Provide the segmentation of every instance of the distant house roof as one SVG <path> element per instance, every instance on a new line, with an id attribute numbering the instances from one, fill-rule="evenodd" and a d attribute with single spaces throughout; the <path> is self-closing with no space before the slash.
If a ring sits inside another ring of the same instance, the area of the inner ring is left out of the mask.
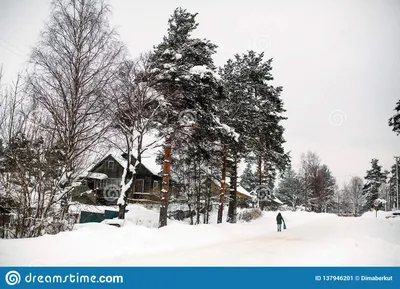
<path id="1" fill-rule="evenodd" d="M 239 193 L 248 197 L 251 197 L 250 193 L 244 188 L 240 185 L 238 183 L 237 188 L 237 192 L 239 192 Z"/>
<path id="2" fill-rule="evenodd" d="M 274 197 L 271 201 L 277 203 L 281 205 L 285 204 L 281 201 L 275 196 Z"/>
<path id="3" fill-rule="evenodd" d="M 251 197 L 251 194 L 244 188 L 239 184 L 239 180 L 237 183 L 237 185 L 236 192 L 246 197 Z M 213 182 L 219 187 L 221 187 L 221 182 L 218 180 L 214 179 Z M 226 183 L 229 187 L 230 183 L 230 178 L 228 177 L 226 177 Z"/>
<path id="4" fill-rule="evenodd" d="M 262 200 L 263 202 L 267 202 L 274 203 L 279 205 L 283 205 L 284 203 L 277 198 L 274 193 L 275 192 L 269 192 L 268 194 L 268 198 L 266 200 Z M 256 191 L 252 191 L 252 196 L 256 197 L 257 196 L 257 192 Z"/>

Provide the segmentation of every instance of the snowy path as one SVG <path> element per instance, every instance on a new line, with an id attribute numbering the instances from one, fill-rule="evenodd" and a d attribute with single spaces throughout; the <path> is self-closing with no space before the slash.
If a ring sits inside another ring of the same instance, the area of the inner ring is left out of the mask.
<path id="1" fill-rule="evenodd" d="M 373 214 L 358 218 L 340 218 L 334 215 L 299 212 L 285 212 L 284 215 L 289 229 L 276 233 L 275 212 L 265 212 L 262 218 L 249 223 L 227 224 L 216 224 L 192 226 L 172 221 L 166 228 L 158 229 L 135 225 L 132 221 L 128 221 L 122 229 L 102 224 L 84 224 L 73 231 L 31 239 L 13 240 L 0 240 L 0 265 L 18 265 L 29 266 L 50 265 L 72 266 L 89 265 L 100 266 L 104 265 L 119 266 L 206 266 L 210 265 L 219 266 L 400 266 L 400 219 L 385 219 L 382 213 L 380 218 L 375 218 Z M 132 210 L 132 215 L 140 216 L 137 211 Z"/>
<path id="2" fill-rule="evenodd" d="M 352 265 L 400 265 L 400 239 L 398 233 L 400 229 L 400 222 L 396 223 L 397 238 L 393 237 L 388 222 L 383 223 L 387 220 L 379 220 L 347 218 L 334 218 L 336 219 L 318 220 L 300 225 L 292 229 L 280 232 L 272 232 L 260 237 L 246 238 L 241 238 L 231 241 L 188 249 L 176 250 L 167 253 L 135 255 L 123 258 L 98 262 L 96 264 L 109 265 L 158 266 L 210 266 L 227 266 L 231 265 L 256 266 L 329 266 Z M 381 222 L 383 226 L 377 231 L 378 237 L 370 237 L 370 222 Z M 387 250 L 393 254 L 386 257 L 380 253 L 381 249 Z M 375 246 L 385 246 L 385 248 L 374 248 Z M 387 240 L 381 240 L 386 236 Z"/>

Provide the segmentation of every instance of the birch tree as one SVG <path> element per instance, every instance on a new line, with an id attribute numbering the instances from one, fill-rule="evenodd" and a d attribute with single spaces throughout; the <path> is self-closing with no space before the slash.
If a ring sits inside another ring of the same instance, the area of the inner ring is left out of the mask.
<path id="1" fill-rule="evenodd" d="M 107 129 L 106 116 L 106 111 L 109 101 L 105 92 L 107 88 L 114 79 L 116 70 L 124 51 L 123 45 L 118 41 L 116 32 L 109 26 L 108 19 L 110 11 L 109 7 L 104 1 L 86 0 L 52 0 L 51 5 L 51 15 L 30 58 L 31 67 L 28 81 L 32 98 L 39 108 L 48 112 L 51 118 L 45 128 L 56 138 L 65 155 L 64 174 L 64 182 L 63 186 L 68 187 L 80 167 L 80 163 L 88 149 L 95 144 Z M 67 195 L 69 190 L 64 190 Z"/>
<path id="2" fill-rule="evenodd" d="M 123 151 L 127 156 L 127 164 L 124 169 L 121 181 L 121 193 L 117 202 L 120 209 L 119 219 L 124 219 L 124 215 L 127 204 L 127 193 L 132 187 L 135 181 L 136 169 L 142 162 L 142 156 L 145 151 L 151 148 L 155 148 L 158 144 L 159 139 L 156 135 L 157 127 L 157 119 L 163 100 L 161 96 L 152 87 L 152 80 L 149 74 L 149 54 L 144 54 L 134 61 L 125 60 L 118 70 L 116 80 L 112 86 L 112 101 L 109 108 L 112 123 L 114 123 L 113 128 L 124 140 L 124 146 Z M 145 142 L 145 137 L 152 135 L 152 140 L 149 142 Z"/>

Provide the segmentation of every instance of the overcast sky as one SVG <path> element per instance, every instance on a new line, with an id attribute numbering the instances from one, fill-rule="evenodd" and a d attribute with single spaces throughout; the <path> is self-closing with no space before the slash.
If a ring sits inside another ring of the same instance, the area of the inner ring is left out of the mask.
<path id="1" fill-rule="evenodd" d="M 282 97 L 284 101 L 288 120 L 284 122 L 285 129 L 286 149 L 291 151 L 293 167 L 297 169 L 301 153 L 311 150 L 317 153 L 325 164 L 329 166 L 340 183 L 352 175 L 364 176 L 372 158 L 378 158 L 383 167 L 388 169 L 394 162 L 393 155 L 400 155 L 400 138 L 388 126 L 388 119 L 392 116 L 395 104 L 400 98 L 400 1 L 369 0 L 335 1 L 277 1 L 209 1 L 147 1 L 110 0 L 113 10 L 111 22 L 116 26 L 132 57 L 136 56 L 160 42 L 167 29 L 167 20 L 178 5 L 198 14 L 199 26 L 195 36 L 209 39 L 219 47 L 215 59 L 216 65 L 222 65 L 236 53 L 242 53 L 248 50 L 264 51 L 267 58 L 273 58 L 274 83 L 283 87 Z M 49 1 L 37 0 L 0 0 L 0 61 L 3 65 L 6 81 L 11 81 L 18 71 L 23 69 L 31 47 L 35 44 L 49 12 Z"/>

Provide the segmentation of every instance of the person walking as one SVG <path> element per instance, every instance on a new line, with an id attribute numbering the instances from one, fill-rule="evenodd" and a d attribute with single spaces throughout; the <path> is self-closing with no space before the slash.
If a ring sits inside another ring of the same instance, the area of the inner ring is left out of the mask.
<path id="1" fill-rule="evenodd" d="M 280 232 L 281 230 L 282 224 L 283 222 L 285 226 L 285 222 L 280 212 L 279 212 L 277 216 L 276 215 L 277 227 L 277 231 Z"/>

